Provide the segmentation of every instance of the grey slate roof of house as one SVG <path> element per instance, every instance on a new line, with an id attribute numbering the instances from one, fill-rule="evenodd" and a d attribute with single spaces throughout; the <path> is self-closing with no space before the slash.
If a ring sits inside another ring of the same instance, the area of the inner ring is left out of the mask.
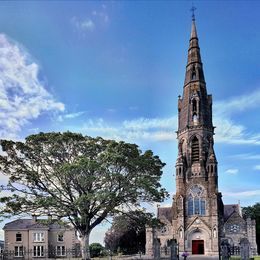
<path id="1" fill-rule="evenodd" d="M 172 220 L 173 216 L 172 207 L 159 207 L 158 210 L 158 216 L 156 216 L 160 219 L 162 219 L 164 216 L 170 223 Z"/>
<path id="2" fill-rule="evenodd" d="M 240 215 L 239 205 L 237 204 L 227 204 L 229 205 L 224 205 L 224 220 L 228 220 L 226 219 L 229 218 L 230 215 L 234 212 L 238 212 Z"/>
<path id="3" fill-rule="evenodd" d="M 19 219 L 8 223 L 6 223 L 3 229 L 6 230 L 15 230 L 34 229 L 40 229 L 38 228 L 45 229 L 58 229 L 71 228 L 70 226 L 66 225 L 61 225 L 57 223 L 53 223 L 49 224 L 45 223 L 42 223 L 41 220 L 35 220 L 37 221 L 30 219 Z"/>

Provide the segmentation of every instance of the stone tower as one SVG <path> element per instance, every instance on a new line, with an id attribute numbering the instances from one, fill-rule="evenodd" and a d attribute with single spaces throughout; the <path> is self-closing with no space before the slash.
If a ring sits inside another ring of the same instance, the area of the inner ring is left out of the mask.
<path id="1" fill-rule="evenodd" d="M 214 128 L 212 122 L 212 96 L 207 94 L 206 82 L 204 76 L 196 27 L 194 15 L 193 15 L 185 78 L 182 97 L 179 96 L 178 105 L 178 129 L 177 133 L 178 145 L 178 155 L 176 163 L 176 194 L 173 199 L 173 207 L 172 205 L 173 217 L 172 224 L 174 228 L 174 238 L 179 242 L 179 252 L 186 251 L 191 254 L 195 254 L 218 255 L 219 249 L 220 223 L 222 209 L 222 205 L 221 195 L 218 191 L 218 169 L 217 161 L 213 147 L 214 143 Z"/>
<path id="2" fill-rule="evenodd" d="M 179 96 L 178 105 L 178 129 L 177 133 L 178 145 L 178 154 L 176 164 L 176 193 L 173 197 L 173 202 L 171 207 L 158 207 L 157 212 L 157 217 L 164 225 L 160 228 L 155 228 L 147 227 L 146 232 L 146 254 L 153 258 L 159 241 L 162 253 L 174 240 L 178 242 L 179 251 L 179 255 L 186 251 L 190 254 L 219 255 L 220 245 L 227 242 L 234 253 L 241 244 L 240 242 L 247 239 L 250 244 L 250 249 L 252 254 L 257 252 L 256 238 L 255 233 L 255 220 L 244 220 L 241 213 L 240 206 L 236 204 L 227 205 L 223 205 L 221 193 L 218 192 L 218 165 L 214 150 L 214 128 L 212 122 L 212 96 L 207 94 L 207 90 L 203 70 L 194 15 L 193 15 L 191 32 L 183 91 L 183 96 Z"/>

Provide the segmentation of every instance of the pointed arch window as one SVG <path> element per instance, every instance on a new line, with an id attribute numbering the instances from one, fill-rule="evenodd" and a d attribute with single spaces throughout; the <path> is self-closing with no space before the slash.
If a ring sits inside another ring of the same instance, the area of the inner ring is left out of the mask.
<path id="1" fill-rule="evenodd" d="M 195 197 L 197 198 L 194 198 L 194 212 L 195 214 L 199 214 L 200 212 L 200 202 L 199 198 Z"/>
<path id="2" fill-rule="evenodd" d="M 188 215 L 193 215 L 193 197 L 191 196 L 189 196 L 188 201 Z"/>
<path id="3" fill-rule="evenodd" d="M 195 80 L 196 78 L 196 73 L 195 66 L 193 66 L 191 74 L 191 80 Z"/>
<path id="4" fill-rule="evenodd" d="M 192 163 L 197 162 L 199 162 L 199 141 L 197 137 L 195 136 L 192 141 L 191 147 L 192 149 Z"/>
<path id="5" fill-rule="evenodd" d="M 197 112 L 197 101 L 198 100 L 194 99 L 192 101 L 192 108 L 193 112 Z"/>
<path id="6" fill-rule="evenodd" d="M 204 191 L 202 187 L 198 185 L 193 185 L 190 190 L 190 193 L 188 199 L 188 216 L 197 215 L 206 215 L 206 204 L 204 195 Z"/>
<path id="7" fill-rule="evenodd" d="M 205 215 L 206 213 L 205 200 L 201 199 L 200 203 L 201 201 L 201 210 L 200 208 L 201 212 L 201 215 Z"/>

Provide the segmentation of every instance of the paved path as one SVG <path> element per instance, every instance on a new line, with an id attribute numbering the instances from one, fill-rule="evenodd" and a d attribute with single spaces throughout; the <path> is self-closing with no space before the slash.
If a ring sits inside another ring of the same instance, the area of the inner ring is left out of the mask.
<path id="1" fill-rule="evenodd" d="M 210 256 L 196 255 L 192 255 L 188 257 L 187 260 L 217 260 L 220 258 L 217 256 Z"/>
<path id="2" fill-rule="evenodd" d="M 219 257 L 217 256 L 212 256 L 196 255 L 191 255 L 187 257 L 187 260 L 219 260 Z M 140 256 L 136 255 L 136 256 L 123 257 L 121 258 L 120 256 L 120 260 L 135 260 L 139 259 L 152 260 L 154 260 L 150 258 L 150 257 L 142 255 L 141 259 Z M 182 256 L 181 258 L 180 256 L 180 260 L 183 260 Z M 164 259 L 170 259 L 168 258 L 161 258 Z"/>

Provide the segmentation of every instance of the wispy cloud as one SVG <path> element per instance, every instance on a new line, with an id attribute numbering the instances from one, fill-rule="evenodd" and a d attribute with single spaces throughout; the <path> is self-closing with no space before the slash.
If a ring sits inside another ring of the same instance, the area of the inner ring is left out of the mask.
<path id="1" fill-rule="evenodd" d="M 238 173 L 238 169 L 228 169 L 224 172 L 231 175 L 236 175 Z"/>
<path id="2" fill-rule="evenodd" d="M 221 142 L 233 144 L 260 145 L 260 134 L 252 134 L 248 133 L 247 128 L 241 124 L 237 123 L 232 120 L 232 115 L 236 113 L 242 112 L 252 108 L 260 107 L 260 89 L 257 89 L 256 91 L 250 94 L 234 97 L 230 99 L 221 101 L 217 101 L 213 106 L 214 113 L 213 117 L 214 125 L 217 125 L 216 132 L 216 142 Z"/>
<path id="3" fill-rule="evenodd" d="M 243 153 L 242 154 L 238 154 L 232 155 L 229 157 L 232 158 L 242 160 L 260 160 L 260 154 L 259 154 Z"/>
<path id="4" fill-rule="evenodd" d="M 176 129 L 177 120 L 176 116 L 171 118 L 162 118 L 164 119 L 156 118 L 141 118 L 133 120 L 126 120 L 120 123 L 116 124 L 107 123 L 101 118 L 94 120 L 91 119 L 84 123 L 81 127 L 74 129 L 88 135 L 97 136 L 99 135 L 105 138 L 109 138 L 119 140 L 125 140 L 130 142 L 143 141 L 149 141 L 153 142 L 160 141 L 176 141 L 176 135 L 173 129 Z"/>
<path id="5" fill-rule="evenodd" d="M 61 122 L 65 120 L 66 119 L 72 119 L 77 118 L 85 114 L 87 112 L 83 111 L 78 111 L 80 112 L 70 113 L 69 113 L 61 115 L 58 116 L 58 121 Z"/>
<path id="6" fill-rule="evenodd" d="M 222 192 L 224 196 L 227 196 L 232 197 L 237 199 L 240 198 L 247 197 L 260 196 L 260 190 L 249 190 L 247 191 L 231 192 Z"/>
<path id="7" fill-rule="evenodd" d="M 95 28 L 95 24 L 93 20 L 89 18 L 79 19 L 81 18 L 76 17 L 72 17 L 71 22 L 75 27 L 77 30 L 81 32 L 94 31 Z"/>
<path id="8" fill-rule="evenodd" d="M 107 23 L 109 22 L 109 18 L 108 14 L 104 11 L 106 8 L 103 8 L 103 11 L 100 11 L 94 10 L 92 13 L 93 16 L 96 17 L 102 21 L 102 22 Z"/>
<path id="9" fill-rule="evenodd" d="M 114 108 L 109 108 L 108 107 L 107 112 L 111 113 L 115 113 L 117 110 Z"/>
<path id="10" fill-rule="evenodd" d="M 151 118 L 153 119 L 147 118 L 141 118 L 133 120 L 127 121 L 129 120 L 124 121 L 123 124 L 124 128 L 129 129 L 133 129 L 146 130 L 151 129 L 149 130 L 156 129 L 166 129 L 171 130 L 176 129 L 177 125 L 177 117 L 175 116 L 176 117 L 166 118 L 162 118 L 164 119 L 158 118 Z"/>
<path id="11" fill-rule="evenodd" d="M 86 33 L 95 31 L 95 29 L 100 28 L 100 27 L 108 24 L 109 22 L 109 15 L 107 14 L 106 5 L 102 5 L 100 10 L 94 10 L 85 16 L 83 17 L 79 17 L 75 16 L 71 18 L 71 23 L 76 29 L 79 33 L 84 35 Z"/>
<path id="12" fill-rule="evenodd" d="M 244 111 L 252 108 L 259 107 L 260 107 L 260 89 L 258 89 L 251 93 L 247 93 L 246 95 L 242 95 L 234 97 L 230 99 L 216 102 L 214 106 L 216 114 L 219 114 L 223 116 L 229 116 L 232 114 Z"/>
<path id="13" fill-rule="evenodd" d="M 255 165 L 253 169 L 256 170 L 260 170 L 260 165 Z"/>
<path id="14" fill-rule="evenodd" d="M 130 106 L 129 109 L 131 111 L 137 111 L 138 110 L 138 106 Z"/>
<path id="15" fill-rule="evenodd" d="M 17 135 L 23 126 L 32 120 L 38 118 L 42 113 L 50 111 L 56 112 L 64 110 L 64 104 L 55 100 L 53 96 L 49 93 L 39 78 L 39 66 L 32 58 L 26 50 L 19 44 L 10 39 L 4 34 L 0 34 L 0 112 L 0 138 L 17 138 Z"/>

